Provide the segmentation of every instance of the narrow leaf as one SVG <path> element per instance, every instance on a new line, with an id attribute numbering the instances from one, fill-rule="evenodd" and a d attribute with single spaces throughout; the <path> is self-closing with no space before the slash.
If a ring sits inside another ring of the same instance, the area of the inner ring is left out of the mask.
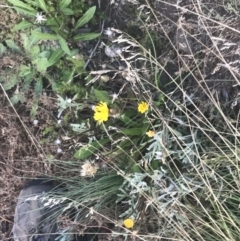
<path id="1" fill-rule="evenodd" d="M 58 36 L 55 34 L 51 34 L 43 33 L 35 31 L 34 32 L 33 30 L 32 35 L 40 40 L 58 40 Z"/>
<path id="2" fill-rule="evenodd" d="M 24 49 L 28 52 L 28 50 L 29 52 L 32 46 L 32 42 L 31 44 L 30 40 L 32 37 L 31 35 L 30 37 L 23 33 L 22 32 L 21 36 Z"/>
<path id="3" fill-rule="evenodd" d="M 63 53 L 64 53 L 62 49 L 58 49 L 53 52 L 48 60 L 48 67 L 53 65 L 58 62 L 63 55 Z"/>
<path id="4" fill-rule="evenodd" d="M 111 101 L 109 97 L 109 95 L 107 91 L 103 91 L 95 89 L 94 88 L 94 93 L 98 101 L 102 101 L 105 102 L 110 103 Z"/>
<path id="5" fill-rule="evenodd" d="M 23 20 L 23 21 L 13 27 L 13 31 L 16 31 L 24 29 L 29 28 L 32 26 L 33 26 L 33 24 L 25 20 Z"/>
<path id="6" fill-rule="evenodd" d="M 58 34 L 59 43 L 62 49 L 66 54 L 71 55 L 71 52 L 65 39 L 63 38 L 59 35 Z"/>
<path id="7" fill-rule="evenodd" d="M 25 78 L 22 78 L 23 82 L 23 84 L 20 90 L 20 93 L 24 93 L 26 91 L 30 88 L 30 84 L 31 84 L 34 78 L 35 74 L 35 70 L 32 68 L 31 67 L 31 72 L 27 75 L 23 77 Z"/>
<path id="8" fill-rule="evenodd" d="M 6 0 L 13 5 L 15 7 L 17 7 L 28 10 L 32 12 L 36 12 L 36 10 L 29 5 L 19 0 Z"/>
<path id="9" fill-rule="evenodd" d="M 43 11 L 47 13 L 48 11 L 47 7 L 44 0 L 38 0 L 40 7 Z"/>
<path id="10" fill-rule="evenodd" d="M 40 78 L 38 79 L 37 80 L 37 81 L 35 85 L 35 93 L 38 99 L 39 98 L 40 98 L 42 94 L 43 86 L 42 79 Z"/>
<path id="11" fill-rule="evenodd" d="M 48 18 L 46 23 L 44 24 L 47 26 L 52 27 L 55 26 L 53 27 L 58 27 L 59 29 L 58 24 L 58 22 L 61 22 L 61 19 L 58 17 L 54 18 Z"/>
<path id="12" fill-rule="evenodd" d="M 39 8 L 40 6 L 38 2 L 35 1 L 37 0 L 24 0 L 32 6 Z"/>
<path id="13" fill-rule="evenodd" d="M 83 41 L 92 40 L 100 36 L 102 34 L 98 33 L 82 33 L 80 34 L 79 34 L 75 36 L 74 35 L 74 40 L 79 41 Z"/>
<path id="14" fill-rule="evenodd" d="M 20 52 L 21 51 L 20 47 L 15 44 L 13 40 L 9 39 L 4 42 L 8 45 L 7 46 L 12 50 L 16 50 L 14 51 Z"/>
<path id="15" fill-rule="evenodd" d="M 68 8 L 64 8 L 61 10 L 64 15 L 69 15 L 67 16 L 71 15 L 74 15 L 74 11 L 72 9 Z"/>
<path id="16" fill-rule="evenodd" d="M 91 20 L 96 10 L 96 6 L 94 6 L 92 7 L 86 11 L 86 12 L 77 22 L 74 28 L 75 30 L 80 27 L 81 27 Z"/>
<path id="17" fill-rule="evenodd" d="M 61 0 L 59 5 L 60 7 L 61 12 L 62 10 L 62 9 L 66 8 L 71 2 L 71 0 Z"/>
<path id="18" fill-rule="evenodd" d="M 128 129 L 123 129 L 122 132 L 123 133 L 126 135 L 131 136 L 138 135 L 142 135 L 142 128 L 130 128 Z"/>
<path id="19" fill-rule="evenodd" d="M 101 148 L 101 146 L 109 142 L 109 139 L 102 139 L 104 140 L 96 141 L 90 144 L 79 149 L 74 155 L 75 158 L 81 159 L 85 159 L 87 158 L 95 152 Z"/>
<path id="20" fill-rule="evenodd" d="M 14 8 L 18 13 L 28 16 L 34 17 L 37 13 L 37 11 L 32 12 L 34 11 L 29 11 L 29 10 L 17 7 L 14 7 Z"/>

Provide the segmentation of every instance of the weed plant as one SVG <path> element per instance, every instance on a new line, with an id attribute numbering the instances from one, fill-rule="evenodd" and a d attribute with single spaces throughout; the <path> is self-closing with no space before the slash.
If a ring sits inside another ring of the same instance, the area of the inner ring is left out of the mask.
<path id="1" fill-rule="evenodd" d="M 111 60 L 109 65 L 89 72 L 84 84 L 85 98 L 72 95 L 72 98 L 58 95 L 58 118 L 63 117 L 69 112 L 73 113 L 75 122 L 67 127 L 76 134 L 74 148 L 74 159 L 63 161 L 49 158 L 48 162 L 59 170 L 53 178 L 65 183 L 67 191 L 55 198 L 62 200 L 62 215 L 74 211 L 74 222 L 86 225 L 80 229 L 85 232 L 89 226 L 97 226 L 96 232 L 109 231 L 108 235 L 115 237 L 123 236 L 127 240 L 176 240 L 231 241 L 239 239 L 239 182 L 239 106 L 238 102 L 239 70 L 236 64 L 239 60 L 238 43 L 240 31 L 234 18 L 239 17 L 239 4 L 235 2 L 216 6 L 205 1 L 129 1 L 125 2 L 138 10 L 135 22 L 139 27 L 143 36 L 148 37 L 148 41 L 138 41 L 126 32 L 112 28 L 106 29 L 105 53 Z M 31 62 L 38 72 L 48 77 L 48 67 L 60 69 L 58 64 L 77 54 L 69 46 L 66 31 L 70 31 L 61 17 L 76 16 L 72 9 L 63 10 L 63 6 L 70 6 L 71 1 L 60 1 L 58 8 L 49 11 L 44 2 L 39 0 L 32 6 L 29 1 L 20 6 L 19 1 L 7 0 L 21 13 L 27 9 L 26 13 L 36 15 L 40 7 L 44 17 L 54 25 L 51 29 L 51 33 L 44 34 L 37 28 L 31 32 L 32 41 L 28 38 L 34 49 L 38 40 L 57 40 L 60 47 L 47 56 L 37 49 L 36 58 L 44 58 L 44 66 L 40 65 L 41 61 Z M 62 73 L 68 69 L 70 81 L 73 85 L 82 60 L 76 64 L 72 58 L 71 71 L 65 66 Z M 84 25 L 92 18 L 95 8 L 91 7 L 77 22 L 74 29 Z M 155 44 L 159 36 L 168 43 L 163 50 Z M 14 27 L 19 29 L 26 24 L 33 24 L 25 21 Z M 111 86 L 120 79 L 120 84 L 116 87 Z M 75 35 L 72 40 L 83 40 Z M 111 1 L 113 9 L 117 1 Z M 87 110 L 88 114 L 85 118 L 81 118 Z M 29 41 L 25 47 L 30 47 Z M 68 236 L 66 231 L 63 238 Z"/>
<path id="2" fill-rule="evenodd" d="M 81 78 L 85 73 L 84 67 L 85 63 L 83 54 L 79 52 L 78 44 L 82 41 L 88 41 L 96 38 L 101 34 L 90 32 L 90 28 L 84 31 L 84 27 L 93 17 L 96 10 L 96 6 L 87 9 L 83 1 L 45 1 L 27 1 L 11 0 L 7 2 L 12 4 L 13 8 L 20 14 L 22 20 L 18 24 L 14 26 L 13 31 L 20 32 L 21 39 L 19 40 L 20 44 L 16 44 L 14 40 L 8 39 L 0 44 L 1 55 L 7 54 L 11 51 L 18 55 L 23 56 L 23 60 L 19 63 L 16 63 L 17 67 L 15 72 L 9 70 L 10 66 L 6 67 L 4 75 L 8 76 L 0 80 L 5 91 L 11 90 L 11 102 L 14 104 L 21 103 L 25 103 L 29 95 L 33 95 L 31 115 L 34 119 L 44 89 L 49 89 L 56 93 L 73 95 L 77 93 L 80 98 L 84 96 L 85 90 L 83 83 L 72 86 L 71 84 L 75 75 L 77 75 Z"/>

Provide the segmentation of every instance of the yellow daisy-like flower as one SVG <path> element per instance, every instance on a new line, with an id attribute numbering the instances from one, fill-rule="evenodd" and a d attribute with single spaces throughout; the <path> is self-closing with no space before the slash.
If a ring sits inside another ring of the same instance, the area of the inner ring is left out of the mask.
<path id="1" fill-rule="evenodd" d="M 150 130 L 147 132 L 146 131 L 146 135 L 151 138 L 154 137 L 155 133 L 154 131 Z"/>
<path id="2" fill-rule="evenodd" d="M 134 221 L 130 218 L 126 219 L 125 219 L 123 223 L 125 227 L 130 229 L 131 228 L 134 226 Z"/>
<path id="3" fill-rule="evenodd" d="M 143 113 L 147 112 L 149 107 L 147 103 L 143 101 L 138 105 L 138 111 L 143 114 Z"/>
<path id="4" fill-rule="evenodd" d="M 102 124 L 103 122 L 108 120 L 109 116 L 109 110 L 107 104 L 107 103 L 101 101 L 98 105 L 94 107 L 94 117 L 93 115 L 94 120 L 98 122 L 98 124 Z"/>

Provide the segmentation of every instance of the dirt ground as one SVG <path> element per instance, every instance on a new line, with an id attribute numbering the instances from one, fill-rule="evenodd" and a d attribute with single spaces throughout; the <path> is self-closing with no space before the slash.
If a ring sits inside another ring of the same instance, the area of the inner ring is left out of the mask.
<path id="1" fill-rule="evenodd" d="M 34 126 L 33 121 L 30 119 L 28 110 L 22 106 L 20 106 L 15 110 L 20 113 L 21 117 L 18 116 L 10 105 L 8 100 L 1 88 L 0 93 L 1 98 L 0 107 L 0 188 L 0 194 L 1 198 L 0 209 L 0 240 L 8 240 L 11 236 L 11 227 L 12 229 L 14 211 L 18 195 L 23 185 L 27 180 L 40 175 L 49 174 L 52 172 L 48 166 L 39 161 L 44 155 L 43 144 L 40 149 L 37 140 L 39 137 L 39 130 L 38 126 Z"/>

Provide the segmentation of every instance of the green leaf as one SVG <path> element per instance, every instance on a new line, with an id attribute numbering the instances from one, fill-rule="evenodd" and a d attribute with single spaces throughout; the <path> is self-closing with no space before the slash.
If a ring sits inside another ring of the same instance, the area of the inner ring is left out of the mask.
<path id="1" fill-rule="evenodd" d="M 20 90 L 20 93 L 24 93 L 26 91 L 30 88 L 30 84 L 31 84 L 35 75 L 35 71 L 32 67 L 31 70 L 31 71 L 28 75 L 24 76 L 23 80 L 23 84 Z"/>
<path id="2" fill-rule="evenodd" d="M 13 40 L 9 39 L 7 40 L 5 40 L 5 42 L 7 45 L 11 50 L 16 50 L 14 51 L 20 52 L 21 51 L 20 47 L 15 44 Z"/>
<path id="3" fill-rule="evenodd" d="M 29 28 L 32 26 L 33 26 L 33 24 L 25 20 L 23 20 L 23 21 L 13 27 L 13 31 L 16 31 L 24 29 Z"/>
<path id="4" fill-rule="evenodd" d="M 151 162 L 151 168 L 154 170 L 158 170 L 159 168 L 159 160 L 154 160 L 152 161 Z"/>
<path id="5" fill-rule="evenodd" d="M 66 59 L 70 61 L 74 64 L 75 69 L 80 70 L 80 71 L 84 69 L 83 68 L 85 64 L 85 63 L 84 59 L 82 55 L 77 53 L 76 51 L 72 50 L 71 52 L 72 56 L 67 56 Z M 74 54 L 75 51 L 75 56 Z"/>
<path id="6" fill-rule="evenodd" d="M 37 8 L 41 7 L 40 6 L 38 2 L 35 1 L 37 0 L 25 0 L 26 2 L 30 4 L 30 5 L 35 7 Z"/>
<path id="7" fill-rule="evenodd" d="M 30 66 L 24 65 L 22 65 L 20 66 L 19 77 L 24 77 L 31 73 L 32 72 L 32 68 Z"/>
<path id="8" fill-rule="evenodd" d="M 142 135 L 147 134 L 145 133 L 149 130 L 150 126 L 149 124 L 144 124 L 142 128 Z"/>
<path id="9" fill-rule="evenodd" d="M 111 98 L 110 100 L 109 95 L 107 91 L 103 91 L 95 89 L 94 88 L 94 93 L 98 101 L 101 101 L 109 103 L 111 102 Z"/>
<path id="10" fill-rule="evenodd" d="M 40 98 L 42 94 L 43 86 L 42 79 L 40 78 L 38 79 L 37 80 L 35 86 L 35 93 L 38 99 L 39 98 Z"/>
<path id="11" fill-rule="evenodd" d="M 126 135 L 131 136 L 138 135 L 142 135 L 142 128 L 130 128 L 128 129 L 123 129 L 122 132 L 123 133 Z"/>
<path id="12" fill-rule="evenodd" d="M 37 57 L 43 58 L 47 58 L 48 60 L 49 56 L 50 58 L 51 52 L 50 50 L 45 50 L 41 52 L 40 52 L 38 56 Z"/>
<path id="13" fill-rule="evenodd" d="M 82 34 L 78 34 L 72 38 L 76 41 L 85 41 L 92 40 L 100 36 L 102 34 L 98 33 L 80 33 Z"/>
<path id="14" fill-rule="evenodd" d="M 8 90 L 12 88 L 18 83 L 18 79 L 16 75 L 12 75 L 14 76 L 11 76 L 9 80 L 5 81 L 7 82 L 3 84 L 3 86 L 4 90 Z"/>
<path id="15" fill-rule="evenodd" d="M 36 115 L 38 107 L 38 104 L 36 100 L 35 103 L 34 103 L 30 112 L 30 115 L 32 119 L 34 119 Z"/>
<path id="16" fill-rule="evenodd" d="M 74 15 L 74 11 L 72 9 L 68 8 L 64 8 L 61 10 L 64 15 Z"/>
<path id="17" fill-rule="evenodd" d="M 71 71 L 66 72 L 64 78 L 67 84 L 69 84 L 73 79 L 75 71 L 74 67 Z"/>
<path id="18" fill-rule="evenodd" d="M 38 55 L 40 52 L 40 47 L 37 45 L 36 45 L 34 46 L 30 49 L 31 58 L 32 56 L 33 60 L 37 55 L 38 57 Z"/>
<path id="19" fill-rule="evenodd" d="M 62 22 L 60 18 L 56 17 L 57 18 L 48 18 L 46 23 L 45 24 L 45 25 L 50 27 L 54 26 L 59 28 L 58 25 L 58 21 L 61 25 L 61 21 Z"/>
<path id="20" fill-rule="evenodd" d="M 58 49 L 53 52 L 48 60 L 48 67 L 53 65 L 59 61 L 63 55 L 63 53 L 64 53 L 62 49 Z"/>
<path id="21" fill-rule="evenodd" d="M 18 7 L 24 10 L 24 9 L 28 10 L 33 13 L 36 14 L 37 11 L 28 4 L 25 3 L 19 0 L 6 0 L 13 5 L 15 6 L 13 7 Z"/>
<path id="22" fill-rule="evenodd" d="M 85 13 L 77 22 L 74 28 L 75 30 L 80 27 L 81 27 L 91 20 L 96 10 L 96 6 L 94 6 L 92 7 L 85 12 Z"/>
<path id="23" fill-rule="evenodd" d="M 49 75 L 46 74 L 46 76 L 51 86 L 53 92 L 57 92 L 57 89 L 58 85 L 56 80 L 51 77 L 53 76 Z"/>
<path id="24" fill-rule="evenodd" d="M 71 2 L 73 0 L 61 0 L 59 4 L 60 8 L 61 12 L 62 10 L 62 9 L 66 8 Z"/>
<path id="25" fill-rule="evenodd" d="M 120 120 L 125 124 L 128 126 L 136 126 L 136 122 L 134 121 L 126 114 L 129 114 L 125 112 L 124 114 L 120 116 Z M 133 110 L 132 112 L 134 113 Z"/>
<path id="26" fill-rule="evenodd" d="M 51 34 L 43 33 L 35 31 L 32 31 L 32 35 L 40 40 L 58 40 L 58 36 L 55 34 Z"/>
<path id="27" fill-rule="evenodd" d="M 26 34 L 22 33 L 21 35 L 22 41 L 23 46 L 26 51 L 28 51 L 30 49 L 29 46 L 29 39 Z"/>
<path id="28" fill-rule="evenodd" d="M 7 48 L 1 43 L 0 44 L 0 55 L 1 55 L 5 52 Z"/>
<path id="29" fill-rule="evenodd" d="M 141 173 L 142 172 L 141 169 L 138 164 L 134 163 L 132 167 L 133 174 L 134 173 Z"/>
<path id="30" fill-rule="evenodd" d="M 44 1 L 45 0 L 37 0 L 39 3 L 40 8 L 45 12 L 47 13 L 48 11 L 47 7 Z"/>
<path id="31" fill-rule="evenodd" d="M 20 94 L 14 94 L 10 99 L 10 100 L 13 105 L 18 103 L 19 102 L 23 103 L 25 99 L 24 98 L 24 97 L 22 93 L 18 93 Z"/>
<path id="32" fill-rule="evenodd" d="M 101 148 L 101 146 L 109 142 L 111 140 L 107 139 L 101 139 L 103 140 L 93 142 L 90 144 L 88 144 L 88 145 L 81 148 L 74 154 L 74 157 L 80 159 L 85 159 L 87 158 L 95 152 Z"/>
<path id="33" fill-rule="evenodd" d="M 71 55 L 71 52 L 65 39 L 63 38 L 59 35 L 58 34 L 59 43 L 62 49 L 67 55 Z"/>
<path id="34" fill-rule="evenodd" d="M 35 36 L 31 35 L 29 37 L 28 35 L 29 41 L 29 46 L 30 48 L 34 45 L 38 44 L 39 41 Z"/>
<path id="35" fill-rule="evenodd" d="M 23 41 L 22 41 L 24 49 L 28 52 L 31 50 L 32 46 L 36 44 L 38 41 L 39 40 L 35 37 L 31 35 L 32 36 L 27 35 L 22 33 L 21 36 Z"/>
<path id="36" fill-rule="evenodd" d="M 31 16 L 32 17 L 36 16 L 37 12 L 38 11 L 33 12 L 28 10 L 16 7 L 14 7 L 17 12 L 26 16 Z"/>
<path id="37" fill-rule="evenodd" d="M 33 62 L 36 66 L 37 70 L 42 73 L 45 74 L 46 71 L 48 67 L 48 59 L 46 58 L 38 58 L 34 61 Z"/>
<path id="38" fill-rule="evenodd" d="M 55 33 L 58 35 L 59 35 L 65 38 L 66 39 L 67 38 L 67 34 L 58 27 L 60 26 L 50 26 L 50 29 Z"/>

